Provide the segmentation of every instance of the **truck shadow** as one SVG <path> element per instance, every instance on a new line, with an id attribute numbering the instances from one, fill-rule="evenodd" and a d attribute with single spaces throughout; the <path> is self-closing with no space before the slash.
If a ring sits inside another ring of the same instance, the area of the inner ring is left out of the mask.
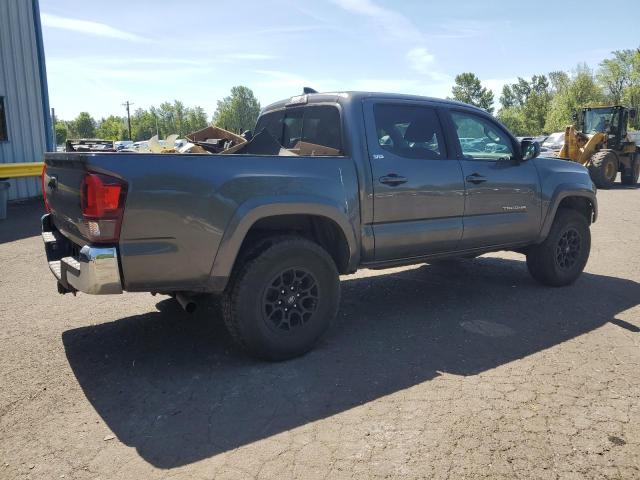
<path id="1" fill-rule="evenodd" d="M 9 202 L 7 209 L 7 218 L 4 220 L 0 220 L 0 244 L 11 242 L 41 234 L 41 217 L 45 212 L 42 198 L 38 198 L 17 202 Z"/>
<path id="2" fill-rule="evenodd" d="M 118 321 L 66 331 L 63 340 L 68 360 L 87 398 L 117 437 L 157 468 L 171 468 L 184 465 L 275 435 L 433 379 L 442 372 L 471 376 L 546 349 L 611 322 L 617 314 L 640 303 L 640 285 L 633 281 L 585 273 L 574 286 L 557 289 L 538 286 L 528 275 L 523 261 L 483 258 L 454 266 L 427 265 L 398 272 L 377 272 L 370 278 L 344 278 L 341 308 L 336 323 L 321 344 L 305 357 L 273 365 L 248 359 L 234 349 L 221 321 L 211 318 L 214 310 L 206 307 L 189 317 L 170 299 L 157 303 L 159 311 L 125 318 Z"/>

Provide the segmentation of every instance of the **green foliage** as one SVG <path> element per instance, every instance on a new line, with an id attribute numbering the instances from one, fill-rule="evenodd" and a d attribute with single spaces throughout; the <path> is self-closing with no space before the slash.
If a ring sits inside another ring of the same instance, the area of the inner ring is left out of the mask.
<path id="1" fill-rule="evenodd" d="M 492 91 L 483 86 L 476 75 L 470 72 L 466 72 L 460 74 L 455 77 L 455 84 L 452 89 L 453 99 L 482 108 L 488 112 L 493 114 L 493 104 L 494 96 Z"/>
<path id="2" fill-rule="evenodd" d="M 231 95 L 217 102 L 217 108 L 213 118 L 213 123 L 217 126 L 236 133 L 240 133 L 244 131 L 253 129 L 260 112 L 260 104 L 250 89 L 243 86 L 237 86 L 232 88 Z"/>
<path id="3" fill-rule="evenodd" d="M 57 145 L 61 145 L 65 143 L 68 135 L 68 129 L 65 123 L 66 122 L 56 122 L 55 129 L 56 143 Z"/>
<path id="4" fill-rule="evenodd" d="M 600 68 L 597 75 L 597 80 L 603 88 L 609 102 L 619 105 L 622 101 L 625 89 L 632 85 L 634 56 L 639 55 L 637 51 L 631 50 L 612 51 L 613 58 L 607 58 L 600 63 Z"/>
<path id="5" fill-rule="evenodd" d="M 533 135 L 536 133 L 531 133 L 527 130 L 525 116 L 522 108 L 511 106 L 509 107 L 503 108 L 498 112 L 497 117 L 515 136 L 522 136 Z"/>
<path id="6" fill-rule="evenodd" d="M 134 141 L 140 141 L 149 139 L 157 133 L 156 126 L 157 115 L 154 113 L 156 109 L 152 106 L 150 110 L 146 110 L 139 108 L 131 115 L 132 135 Z"/>
<path id="7" fill-rule="evenodd" d="M 552 97 L 551 89 L 549 81 L 545 75 L 534 75 L 529 82 L 519 77 L 517 83 L 510 85 L 505 85 L 500 99 L 501 109 L 496 116 L 516 135 L 522 136 L 529 135 L 538 135 L 544 132 L 546 117 Z"/>
<path id="8" fill-rule="evenodd" d="M 96 134 L 97 138 L 116 141 L 124 138 L 128 135 L 125 118 L 112 115 L 108 117 L 101 119 L 96 130 Z"/>
<path id="9" fill-rule="evenodd" d="M 146 117 L 141 119 L 142 123 L 140 130 L 147 132 L 151 129 L 155 135 L 157 119 L 157 129 L 161 139 L 169 135 L 176 134 L 181 138 L 188 134 L 206 127 L 208 124 L 206 114 L 202 108 L 198 106 L 192 107 L 185 107 L 183 103 L 175 99 L 173 103 L 164 102 L 158 107 L 152 107 L 148 110 L 152 117 Z"/>
<path id="10" fill-rule="evenodd" d="M 612 52 L 612 58 L 605 59 L 601 64 L 597 77 L 598 81 L 603 87 L 606 97 L 607 102 L 614 104 L 621 104 L 631 108 L 640 109 L 640 49 L 633 50 L 622 50 Z M 640 129 L 640 115 L 636 119 L 630 120 L 630 127 L 636 129 Z"/>
<path id="11" fill-rule="evenodd" d="M 602 103 L 605 99 L 602 89 L 597 83 L 592 70 L 586 64 L 579 64 L 568 80 L 561 83 L 550 104 L 549 111 L 546 117 L 545 127 L 546 131 L 550 132 L 561 131 L 572 122 L 572 114 L 585 106 Z"/>
<path id="12" fill-rule="evenodd" d="M 95 138 L 96 134 L 96 122 L 91 116 L 88 112 L 81 112 L 76 118 L 73 122 L 73 131 L 77 136 L 77 138 Z"/>
<path id="13" fill-rule="evenodd" d="M 161 139 L 173 134 L 177 134 L 182 137 L 189 133 L 205 128 L 208 124 L 207 115 L 201 106 L 185 107 L 183 103 L 176 100 L 172 103 L 164 102 L 158 107 L 151 107 L 147 110 L 140 108 L 131 114 L 131 120 L 133 141 L 147 140 L 158 133 Z M 112 115 L 97 122 L 86 112 L 82 112 L 74 121 L 60 121 L 56 123 L 56 136 L 60 132 L 59 138 L 100 138 L 110 140 L 122 140 L 128 138 L 128 129 L 126 117 Z M 64 144 L 64 139 L 58 142 Z"/>
<path id="14" fill-rule="evenodd" d="M 614 51 L 601 62 L 595 74 L 586 64 L 579 64 L 573 72 L 553 71 L 545 75 L 533 75 L 529 81 L 519 77 L 516 83 L 504 86 L 500 99 L 500 109 L 496 116 L 515 134 L 521 136 L 561 131 L 572 122 L 572 114 L 585 106 L 604 103 L 618 104 L 637 109 L 639 113 L 635 119 L 630 121 L 630 127 L 640 130 L 640 49 Z M 133 112 L 131 119 L 134 141 L 146 140 L 157 134 L 162 138 L 175 133 L 181 137 L 206 127 L 208 123 L 205 111 L 200 106 L 186 107 L 181 101 L 176 100 Z M 225 129 L 239 133 L 254 128 L 260 109 L 260 104 L 250 89 L 243 86 L 232 87 L 231 95 L 217 102 L 217 108 L 213 117 L 213 123 Z M 72 121 L 57 121 L 56 126 L 56 140 L 62 144 L 65 138 L 80 138 L 101 137 L 109 139 L 122 139 L 128 136 L 125 117 L 110 116 L 97 123 L 87 112 L 82 112 Z M 482 85 L 475 73 L 465 72 L 456 76 L 452 91 L 453 99 L 474 105 L 493 113 L 493 92 Z M 470 137 L 475 132 L 468 132 Z"/>

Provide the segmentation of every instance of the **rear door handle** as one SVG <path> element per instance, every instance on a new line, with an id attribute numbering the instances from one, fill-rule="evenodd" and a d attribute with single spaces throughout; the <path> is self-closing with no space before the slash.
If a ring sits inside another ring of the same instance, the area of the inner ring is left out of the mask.
<path id="1" fill-rule="evenodd" d="M 467 182 L 475 184 L 479 184 L 487 181 L 486 177 L 482 175 L 477 173 L 473 173 L 473 174 L 466 176 L 465 179 Z"/>
<path id="2" fill-rule="evenodd" d="M 408 180 L 407 178 L 394 173 L 390 173 L 389 175 L 383 176 L 379 178 L 379 182 L 391 186 L 396 186 L 407 182 Z"/>

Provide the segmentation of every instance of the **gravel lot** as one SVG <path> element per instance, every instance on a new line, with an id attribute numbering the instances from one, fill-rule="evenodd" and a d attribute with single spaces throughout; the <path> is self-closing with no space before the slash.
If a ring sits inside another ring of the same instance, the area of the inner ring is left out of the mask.
<path id="1" fill-rule="evenodd" d="M 592 228 L 593 248 L 587 270 L 574 286 L 558 289 L 541 287 L 529 277 L 522 256 L 503 252 L 452 266 L 426 265 L 383 271 L 363 271 L 343 279 L 343 297 L 338 320 L 318 348 L 303 358 L 279 364 L 258 363 L 237 353 L 211 305 L 204 305 L 193 315 L 185 314 L 170 298 L 137 293 L 118 296 L 59 295 L 45 261 L 38 229 L 40 203 L 13 205 L 0 230 L 0 479 L 304 478 L 486 478 L 639 479 L 640 470 L 640 189 L 599 191 L 600 219 Z"/>

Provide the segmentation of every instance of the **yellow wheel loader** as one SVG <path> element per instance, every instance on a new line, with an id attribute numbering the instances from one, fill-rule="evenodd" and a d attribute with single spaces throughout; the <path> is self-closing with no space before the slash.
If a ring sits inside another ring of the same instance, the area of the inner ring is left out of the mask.
<path id="1" fill-rule="evenodd" d="M 565 131 L 565 142 L 557 157 L 580 163 L 588 168 L 592 179 L 596 187 L 606 189 L 612 186 L 619 172 L 621 172 L 622 184 L 635 185 L 638 181 L 640 173 L 640 148 L 629 137 L 627 131 L 627 125 L 629 118 L 635 118 L 637 111 L 621 106 L 585 107 L 574 116 L 575 125 L 568 126 Z"/>

